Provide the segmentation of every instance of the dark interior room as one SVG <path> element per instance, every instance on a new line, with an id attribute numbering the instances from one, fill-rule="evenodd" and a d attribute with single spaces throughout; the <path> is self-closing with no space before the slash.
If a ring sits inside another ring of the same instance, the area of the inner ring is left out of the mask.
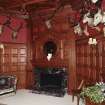
<path id="1" fill-rule="evenodd" d="M 13 87 L 12 93 L 14 91 L 16 95 L 17 91 L 22 89 L 31 90 L 33 94 L 44 94 L 51 95 L 59 97 L 63 97 L 66 93 L 72 97 L 71 101 L 76 95 L 77 99 L 76 104 L 78 105 L 81 97 L 81 93 L 84 88 L 94 86 L 98 86 L 100 84 L 104 87 L 102 92 L 105 93 L 105 76 L 104 78 L 105 72 L 105 12 L 105 0 L 0 0 L 0 96 L 1 96 L 7 93 L 3 92 L 4 88 L 9 88 Z M 82 105 L 100 105 L 101 101 L 97 101 L 95 104 L 91 102 L 92 99 L 85 98 L 86 103 Z M 105 95 L 101 104 L 104 105 Z M 9 103 L 5 105 L 10 105 Z M 0 104 L 1 105 L 5 104 Z"/>

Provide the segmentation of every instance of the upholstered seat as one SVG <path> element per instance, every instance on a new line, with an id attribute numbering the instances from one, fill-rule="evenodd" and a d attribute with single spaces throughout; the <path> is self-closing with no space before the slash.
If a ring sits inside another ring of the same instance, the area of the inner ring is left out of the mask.
<path id="1" fill-rule="evenodd" d="M 0 77 L 0 95 L 2 95 L 13 92 L 16 93 L 16 88 L 17 80 L 16 76 L 10 76 L 4 75 L 6 76 L 3 75 L 1 76 Z"/>

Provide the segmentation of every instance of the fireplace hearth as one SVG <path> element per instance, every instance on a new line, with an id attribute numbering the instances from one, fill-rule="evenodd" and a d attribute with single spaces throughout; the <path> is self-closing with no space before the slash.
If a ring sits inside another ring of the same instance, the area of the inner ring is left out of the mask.
<path id="1" fill-rule="evenodd" d="M 67 91 L 67 72 L 66 68 L 42 68 L 36 67 L 34 70 L 34 84 L 32 92 L 34 93 L 43 94 L 51 95 L 60 97 L 64 96 Z"/>

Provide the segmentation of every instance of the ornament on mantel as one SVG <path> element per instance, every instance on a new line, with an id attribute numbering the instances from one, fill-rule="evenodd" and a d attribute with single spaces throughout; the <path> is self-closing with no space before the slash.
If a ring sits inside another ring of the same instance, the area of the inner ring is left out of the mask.
<path id="1" fill-rule="evenodd" d="M 47 58 L 48 61 L 50 61 L 52 57 L 52 53 L 48 53 Z"/>

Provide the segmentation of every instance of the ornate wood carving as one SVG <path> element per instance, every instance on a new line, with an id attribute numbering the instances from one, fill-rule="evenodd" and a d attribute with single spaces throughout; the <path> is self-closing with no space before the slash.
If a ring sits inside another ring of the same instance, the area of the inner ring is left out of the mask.
<path id="1" fill-rule="evenodd" d="M 99 36 L 94 36 L 97 38 L 98 42 L 98 44 L 96 45 L 89 45 L 88 42 L 88 38 L 82 39 L 77 40 L 76 43 L 76 61 L 77 67 L 76 71 L 77 75 L 77 84 L 79 84 L 81 80 L 84 80 L 82 79 L 86 80 L 87 84 L 89 83 L 89 84 L 93 83 L 92 84 L 103 80 L 104 82 L 105 80 L 105 78 L 101 77 L 103 76 L 105 71 L 104 68 L 104 41 L 102 36 L 101 35 Z"/>
<path id="2" fill-rule="evenodd" d="M 25 44 L 14 44 L 4 43 L 4 53 L 1 52 L 1 48 L 0 50 L 1 54 L 0 52 L 0 62 L 1 60 L 0 65 L 0 74 L 16 75 L 18 79 L 18 88 L 25 88 L 26 86 L 26 73 L 27 57 L 27 49 Z"/>

